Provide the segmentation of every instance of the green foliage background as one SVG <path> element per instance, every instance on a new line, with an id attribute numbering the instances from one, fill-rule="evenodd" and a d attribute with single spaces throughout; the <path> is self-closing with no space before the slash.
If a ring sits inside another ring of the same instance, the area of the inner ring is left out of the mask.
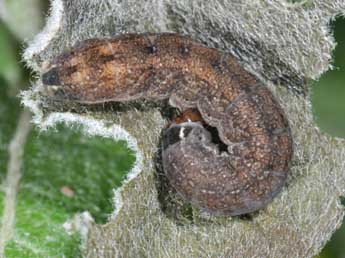
<path id="1" fill-rule="evenodd" d="M 83 135 L 76 128 L 70 129 L 61 125 L 54 130 L 39 133 L 36 129 L 32 130 L 25 148 L 24 162 L 22 170 L 22 177 L 18 194 L 16 207 L 15 232 L 13 239 L 6 247 L 6 257 L 76 257 L 80 256 L 79 248 L 80 240 L 78 235 L 68 235 L 61 225 L 76 213 L 88 210 L 98 223 L 103 223 L 112 210 L 112 189 L 121 185 L 121 181 L 133 163 L 134 155 L 126 147 L 124 142 L 115 142 L 99 137 L 90 138 Z M 24 68 L 20 61 L 21 43 L 9 30 L 4 23 L 0 23 L 0 200 L 0 217 L 3 209 L 3 184 L 6 174 L 8 158 L 8 145 L 14 133 L 21 110 L 18 96 L 19 90 L 29 86 L 30 75 Z M 338 45 L 334 54 L 335 58 L 335 69 L 324 74 L 320 80 L 314 83 L 310 93 L 312 98 L 315 120 L 321 130 L 334 136 L 345 137 L 345 60 L 345 19 L 340 18 L 332 24 Z M 345 258 L 345 226 L 342 226 L 334 235 L 320 255 L 323 258 Z M 61 190 L 64 186 L 73 191 L 73 197 L 66 196 Z"/>
<path id="2" fill-rule="evenodd" d="M 337 44 L 334 54 L 334 64 L 335 69 L 325 73 L 318 82 L 314 83 L 311 92 L 312 102 L 315 121 L 322 131 L 338 137 L 345 138 L 345 18 L 339 18 L 331 25 L 334 30 L 334 34 Z M 345 258 L 345 225 L 344 221 L 342 227 L 333 235 L 331 240 L 325 247 L 320 255 L 323 258 Z"/>

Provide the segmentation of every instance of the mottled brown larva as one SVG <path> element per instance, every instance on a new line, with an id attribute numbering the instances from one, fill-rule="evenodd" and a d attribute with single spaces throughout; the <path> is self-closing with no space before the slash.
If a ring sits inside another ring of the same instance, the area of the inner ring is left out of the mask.
<path id="1" fill-rule="evenodd" d="M 162 33 L 164 34 L 126 35 L 110 39 L 95 39 L 84 42 L 52 60 L 42 76 L 42 81 L 50 98 L 57 100 L 84 103 L 98 103 L 112 101 L 116 102 L 145 99 L 156 101 L 168 99 L 170 105 L 182 111 L 193 109 L 199 114 L 188 114 L 178 122 L 170 124 L 163 134 L 163 150 L 162 154 L 163 168 L 169 181 L 179 194 L 194 205 L 213 214 L 237 215 L 252 212 L 266 205 L 282 188 L 286 180 L 292 153 L 292 139 L 289 126 L 283 111 L 269 90 L 253 75 L 242 68 L 233 56 L 202 45 L 193 41 L 188 37 L 176 34 Z M 212 136 L 207 127 L 216 128 L 221 144 L 227 146 L 227 151 L 221 151 L 219 145 L 212 140 Z"/>

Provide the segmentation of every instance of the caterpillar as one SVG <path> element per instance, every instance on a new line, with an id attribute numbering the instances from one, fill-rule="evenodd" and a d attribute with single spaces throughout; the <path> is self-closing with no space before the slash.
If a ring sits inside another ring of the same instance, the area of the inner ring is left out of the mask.
<path id="1" fill-rule="evenodd" d="M 42 73 L 42 83 L 49 93 L 50 99 L 88 104 L 111 102 L 124 102 L 136 100 L 146 100 L 155 101 L 168 100 L 169 105 L 183 112 L 191 111 L 197 119 L 189 119 L 188 115 L 177 122 L 170 123 L 163 133 L 162 156 L 163 170 L 171 185 L 184 199 L 200 209 L 216 215 L 228 215 L 233 216 L 253 212 L 265 206 L 280 192 L 286 181 L 293 152 L 292 137 L 288 121 L 281 107 L 267 87 L 255 76 L 244 69 L 233 56 L 193 41 L 190 37 L 172 33 L 159 34 L 128 34 L 106 39 L 92 39 L 84 41 L 48 62 Z M 215 128 L 220 142 L 215 143 L 208 128 Z M 220 144 L 226 147 L 221 150 Z"/>

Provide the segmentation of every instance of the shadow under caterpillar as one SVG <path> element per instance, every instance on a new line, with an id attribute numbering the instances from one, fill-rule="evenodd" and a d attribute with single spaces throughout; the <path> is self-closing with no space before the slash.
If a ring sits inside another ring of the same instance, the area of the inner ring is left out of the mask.
<path id="1" fill-rule="evenodd" d="M 212 214 L 221 215 L 238 215 L 255 211 L 270 202 L 278 193 L 285 183 L 293 150 L 291 132 L 286 118 L 282 109 L 269 90 L 254 76 L 241 67 L 233 56 L 202 45 L 185 36 L 170 33 L 160 34 L 130 34 L 108 39 L 93 39 L 82 42 L 68 51 L 54 58 L 44 69 L 42 80 L 48 97 L 55 100 L 92 104 L 112 101 L 121 102 L 144 99 L 156 101 L 168 99 L 170 105 L 182 111 L 195 110 L 200 118 L 196 119 L 183 118 L 170 124 L 163 134 L 163 148 L 162 159 L 164 171 L 170 183 L 182 197 L 196 206 Z M 216 128 L 221 143 L 226 146 L 226 150 L 221 150 L 217 144 L 212 141 L 212 136 L 205 125 Z"/>

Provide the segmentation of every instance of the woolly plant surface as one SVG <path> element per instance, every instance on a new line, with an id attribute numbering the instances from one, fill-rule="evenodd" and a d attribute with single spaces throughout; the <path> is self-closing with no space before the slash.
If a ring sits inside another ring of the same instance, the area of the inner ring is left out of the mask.
<path id="1" fill-rule="evenodd" d="M 22 102 L 35 113 L 34 122 L 41 129 L 63 124 L 70 128 L 81 127 L 83 133 L 90 136 L 99 136 L 116 140 L 126 140 L 128 145 L 136 154 L 136 160 L 127 178 L 114 194 L 114 209 L 106 224 L 90 224 L 83 240 L 82 252 L 87 257 L 312 257 L 318 253 L 342 221 L 344 210 L 340 203 L 340 196 L 344 195 L 345 175 L 345 141 L 320 133 L 313 122 L 311 107 L 308 92 L 309 82 L 330 68 L 331 52 L 334 47 L 333 39 L 329 33 L 328 24 L 336 15 L 344 14 L 345 2 L 338 0 L 292 1 L 250 1 L 154 0 L 141 1 L 79 0 L 54 0 L 46 27 L 29 45 L 24 54 L 25 61 L 37 75 L 41 75 L 43 63 L 79 42 L 89 38 L 103 38 L 125 33 L 164 32 L 177 32 L 189 35 L 195 40 L 225 52 L 232 53 L 246 69 L 254 73 L 269 87 L 284 109 L 290 122 L 294 144 L 294 154 L 287 184 L 279 195 L 265 208 L 246 217 L 216 217 L 205 214 L 183 202 L 172 190 L 166 190 L 157 158 L 161 131 L 167 122 L 160 112 L 161 106 L 145 103 L 121 107 L 117 104 L 102 106 L 59 105 L 48 101 L 40 93 L 42 85 L 38 78 L 31 90 L 22 93 Z M 90 151 L 89 163 L 94 158 Z M 109 158 L 106 162 L 117 162 Z"/>

